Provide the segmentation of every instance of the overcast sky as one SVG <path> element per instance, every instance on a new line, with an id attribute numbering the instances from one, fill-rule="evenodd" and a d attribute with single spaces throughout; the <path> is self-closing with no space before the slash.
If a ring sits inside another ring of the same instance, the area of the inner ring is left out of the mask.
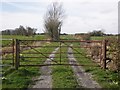
<path id="1" fill-rule="evenodd" d="M 70 33 L 68 34 L 74 33 L 78 33 L 91 32 L 89 31 L 104 29 L 102 30 L 106 33 L 114 33 L 112 34 L 118 33 L 118 1 L 120 0 L 2 0 L 0 3 L 1 4 L 0 11 L 0 22 L 3 24 L 0 26 L 0 30 L 10 29 L 14 29 L 18 27 L 20 26 L 18 25 L 29 26 L 35 28 L 39 29 L 38 30 L 37 32 L 43 32 L 44 29 L 43 24 L 43 18 L 47 10 L 49 4 L 50 5 L 53 1 L 57 1 L 62 2 L 64 10 L 66 15 L 62 28 L 62 33 Z"/>

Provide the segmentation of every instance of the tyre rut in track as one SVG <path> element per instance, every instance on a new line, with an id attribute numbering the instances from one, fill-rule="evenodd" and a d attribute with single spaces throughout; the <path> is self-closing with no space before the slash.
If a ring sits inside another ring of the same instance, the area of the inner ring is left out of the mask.
<path id="1" fill-rule="evenodd" d="M 34 84 L 32 88 L 52 88 L 52 74 L 51 76 L 52 72 L 51 66 L 42 66 L 40 69 L 41 74 L 39 78 L 37 78 L 37 83 L 36 81 L 35 86 Z M 58 50 L 60 48 L 56 48 L 49 56 L 49 58 L 43 63 L 46 64 L 51 64 L 52 61 L 50 60 L 53 59 L 54 59 L 55 55 L 55 54 Z M 49 59 L 50 57 L 51 59 Z"/>
<path id="2" fill-rule="evenodd" d="M 86 73 L 84 69 L 83 70 L 82 66 L 71 66 L 75 75 L 77 81 L 79 86 L 81 86 L 85 88 L 101 88 L 101 87 L 97 82 L 92 79 L 92 75 L 90 73 Z M 73 51 L 72 48 L 68 48 L 68 54 L 69 64 L 77 64 L 78 65 L 79 64 L 76 59 L 75 60 L 73 53 L 72 55 Z"/>

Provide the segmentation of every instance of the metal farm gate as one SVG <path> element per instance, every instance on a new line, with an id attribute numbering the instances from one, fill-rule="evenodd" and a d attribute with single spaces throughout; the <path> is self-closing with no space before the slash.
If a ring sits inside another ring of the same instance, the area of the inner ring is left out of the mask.
<path id="1" fill-rule="evenodd" d="M 80 64 L 72 63 L 68 63 L 68 58 L 71 59 L 69 58 L 73 59 L 73 57 L 77 59 L 78 58 L 80 59 L 79 55 L 83 56 L 84 57 L 89 57 L 93 58 L 96 63 L 97 60 L 97 63 L 105 69 L 106 67 L 106 42 L 105 40 L 101 41 L 96 41 L 88 40 L 90 41 L 74 40 L 61 40 L 57 41 L 47 40 L 20 40 L 16 39 L 15 48 L 15 68 L 18 69 L 19 67 L 32 66 L 41 66 L 58 65 L 82 65 Z M 83 49 L 87 51 L 86 54 L 82 53 L 80 50 L 80 49 L 82 50 Z M 46 60 L 48 60 L 48 63 L 45 63 Z M 97 55 L 97 59 L 95 59 L 96 57 Z M 94 52 L 98 51 L 97 52 L 97 53 Z M 77 57 L 76 55 L 77 53 Z"/>

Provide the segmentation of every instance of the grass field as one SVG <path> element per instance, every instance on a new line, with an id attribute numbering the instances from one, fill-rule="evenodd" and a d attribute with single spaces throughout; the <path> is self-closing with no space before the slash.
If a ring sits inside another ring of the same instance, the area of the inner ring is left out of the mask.
<path id="1" fill-rule="evenodd" d="M 19 39 L 23 40 L 28 39 L 26 40 L 31 39 L 37 40 L 40 39 L 45 39 L 44 35 L 40 35 L 28 36 L 15 35 L 2 35 L 2 39 Z"/>
<path id="2" fill-rule="evenodd" d="M 92 59 L 86 57 L 85 49 L 78 48 L 73 50 L 76 53 L 76 51 L 81 52 L 78 54 L 75 54 L 74 56 L 79 58 L 76 58 L 80 64 L 91 64 L 94 66 L 83 66 L 86 72 L 92 73 L 93 77 L 96 81 L 100 83 L 100 85 L 104 88 L 113 88 L 118 87 L 118 74 L 119 73 L 108 70 L 104 70 L 99 67 L 98 66 L 98 65 L 91 60 Z M 7 74 L 4 74 L 5 79 L 2 80 L 2 88 L 26 88 L 33 83 L 34 83 L 32 79 L 38 76 L 40 76 L 39 67 L 20 67 L 19 70 L 16 70 L 10 67 L 3 67 L 2 70 Z M 53 71 L 52 75 L 53 77 L 53 88 L 78 88 L 78 85 L 76 81 L 71 67 L 69 66 L 54 66 L 52 67 Z M 23 60 L 21 60 L 20 64 L 24 65 L 29 64 L 41 64 L 47 59 L 45 58 L 26 58 Z M 46 39 L 42 34 L 42 36 L 37 35 L 33 37 L 15 36 L 10 36 L 4 35 L 3 38 L 6 39 L 14 38 L 21 39 L 32 39 L 36 40 L 41 39 L 39 40 Z M 45 43 L 43 48 L 36 48 L 36 50 L 37 50 L 44 53 L 51 52 L 57 47 L 50 48 L 44 47 L 47 46 L 52 46 L 59 45 L 59 43 Z M 70 35 L 64 35 L 66 36 L 61 36 L 61 39 L 65 39 L 69 40 L 74 38 Z M 66 52 L 64 55 L 63 53 L 61 57 L 66 57 L 67 55 L 67 48 L 62 48 L 62 52 Z M 106 37 L 91 37 L 92 40 L 102 40 Z M 23 54 L 23 57 L 30 56 L 42 56 L 39 54 L 40 55 L 35 54 Z M 24 51 L 21 53 L 33 52 L 31 53 L 36 52 L 32 49 L 29 50 Z M 10 64 L 12 62 L 10 61 L 6 61 L 2 60 L 2 63 L 6 64 Z M 68 63 L 68 59 L 66 58 L 62 58 L 63 63 Z M 60 57 L 61 56 L 56 54 L 56 57 Z M 59 58 L 54 59 L 57 61 L 59 61 Z M 73 45 L 80 45 L 78 44 L 74 44 L 73 42 Z M 6 44 L 5 42 L 1 42 L 4 44 Z M 9 57 L 11 57 L 11 55 L 6 56 Z M 49 54 L 46 55 L 49 56 Z M 10 42 L 6 42 L 8 43 Z M 58 52 L 60 52 L 59 50 Z"/>
<path id="3" fill-rule="evenodd" d="M 0 35 L 1 38 L 2 36 L 2 40 L 0 41 L 0 45 L 3 46 L 10 46 L 12 43 L 12 39 L 16 39 L 25 40 L 41 40 L 46 39 L 48 38 L 44 35 L 41 35 L 29 36 L 13 35 Z M 72 35 L 63 35 L 59 38 L 64 39 L 73 39 Z M 5 40 L 4 41 L 4 39 L 5 39 Z M 9 40 L 6 40 L 7 39 Z"/>
<path id="4" fill-rule="evenodd" d="M 16 39 L 25 40 L 42 40 L 47 38 L 43 35 L 38 35 L 32 36 L 28 36 L 14 35 L 2 35 L 1 38 L 2 36 L 2 41 L 0 43 L 2 46 L 10 46 L 12 43 L 12 39 Z M 4 39 L 5 39 L 5 40 L 4 41 Z M 6 40 L 7 39 L 9 40 Z M 10 39 L 11 39 L 11 40 L 10 41 Z"/>
<path id="5" fill-rule="evenodd" d="M 101 40 L 111 38 L 118 38 L 118 36 L 93 36 L 92 35 L 91 40 Z"/>

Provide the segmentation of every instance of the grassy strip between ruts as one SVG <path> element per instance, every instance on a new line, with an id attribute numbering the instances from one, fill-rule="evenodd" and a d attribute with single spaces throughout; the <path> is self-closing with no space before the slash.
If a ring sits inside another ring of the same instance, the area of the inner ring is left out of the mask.
<path id="1" fill-rule="evenodd" d="M 69 66 L 67 66 L 63 65 L 65 66 L 59 65 L 61 66 L 57 65 L 59 66 L 53 66 L 52 69 L 52 76 L 53 84 L 53 88 L 78 88 L 78 85 L 73 72 L 71 67 Z M 65 52 L 63 53 L 61 53 L 61 63 L 63 64 L 65 64 L 63 63 L 68 64 L 67 52 L 68 48 L 64 47 L 63 47 L 61 48 L 61 52 Z M 60 64 L 60 58 L 55 58 L 55 61 L 59 62 Z M 60 57 L 60 54 L 56 54 L 56 56 L 54 57 Z M 60 51 L 60 47 L 58 51 L 59 53 Z"/>
<path id="2" fill-rule="evenodd" d="M 83 66 L 83 68 L 84 68 L 86 72 L 91 73 L 93 75 L 93 79 L 94 79 L 104 88 L 118 88 L 119 87 L 118 82 L 118 73 L 117 72 L 113 72 L 108 70 L 104 70 L 102 69 L 94 62 L 89 58 L 86 57 L 85 54 L 86 56 L 85 49 L 79 48 L 75 49 L 82 54 L 75 54 L 74 56 L 79 58 L 76 58 L 80 64 L 89 64 L 87 65 L 92 64 L 92 66 Z M 76 51 L 74 50 L 73 50 L 74 52 Z"/>
<path id="3" fill-rule="evenodd" d="M 3 90 L 7 88 L 20 88 L 24 89 L 22 88 L 27 88 L 29 84 L 32 84 L 33 83 L 32 78 L 36 76 L 39 76 L 40 75 L 39 68 L 40 67 L 19 67 L 19 69 L 14 71 L 15 72 L 10 73 L 5 76 L 4 75 L 5 79 L 2 80 L 2 86 Z M 47 58 L 42 59 L 44 58 L 40 58 L 34 59 L 36 58 L 31 59 L 33 58 L 29 59 L 25 58 L 25 61 L 23 61 L 20 63 L 25 65 L 26 64 L 30 65 L 28 64 L 42 64 L 46 59 Z M 43 48 L 37 48 L 37 50 L 43 53 L 51 52 L 54 50 L 54 46 L 53 48 L 49 48 L 49 49 L 46 47 Z M 55 43 L 47 43 L 48 44 L 45 46 L 49 46 L 57 44 Z M 24 52 L 30 52 L 34 50 L 28 50 Z M 35 59 L 35 62 L 30 62 L 27 60 L 34 61 Z M 48 54 L 45 56 L 49 56 L 49 54 Z M 32 55 L 31 53 L 30 57 Z M 24 56 L 26 56 L 25 54 Z"/>

